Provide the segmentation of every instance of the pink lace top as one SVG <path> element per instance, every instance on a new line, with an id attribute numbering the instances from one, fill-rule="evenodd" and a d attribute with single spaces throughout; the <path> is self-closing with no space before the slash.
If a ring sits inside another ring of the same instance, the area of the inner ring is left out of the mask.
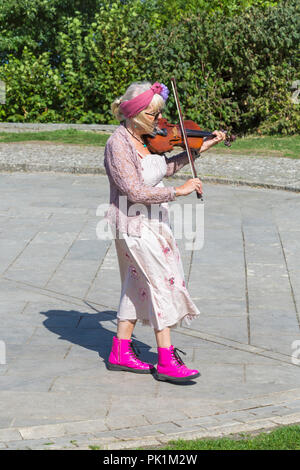
<path id="1" fill-rule="evenodd" d="M 126 128 L 121 124 L 110 137 L 106 144 L 104 155 L 104 164 L 110 185 L 110 205 L 106 214 L 106 218 L 112 226 L 121 232 L 140 237 L 142 220 L 140 215 L 129 215 L 129 208 L 134 204 L 143 204 L 147 206 L 153 204 L 158 204 L 175 200 L 175 187 L 155 187 L 145 184 L 142 173 L 141 160 Z M 165 157 L 167 166 L 166 177 L 171 176 L 189 162 L 186 152 L 183 152 L 170 158 Z M 127 199 L 123 198 L 119 198 L 126 195 Z M 123 204 L 126 199 L 126 205 Z"/>

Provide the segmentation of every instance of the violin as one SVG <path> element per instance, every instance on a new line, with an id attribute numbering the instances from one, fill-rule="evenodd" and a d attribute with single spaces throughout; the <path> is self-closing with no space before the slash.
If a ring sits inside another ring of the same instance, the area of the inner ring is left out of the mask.
<path id="1" fill-rule="evenodd" d="M 159 119 L 157 129 L 153 136 L 147 137 L 147 146 L 149 150 L 155 153 L 163 153 L 172 150 L 175 145 L 183 146 L 186 150 L 192 172 L 193 178 L 197 178 L 197 175 L 191 151 L 191 148 L 200 149 L 204 138 L 210 138 L 214 137 L 214 134 L 210 132 L 202 131 L 200 127 L 192 121 L 183 121 L 183 117 L 179 101 L 175 77 L 174 76 L 171 80 L 175 101 L 177 107 L 179 118 L 179 125 L 173 125 L 168 123 L 166 119 Z M 197 192 L 197 198 L 203 202 L 203 194 Z M 235 136 L 231 136 L 227 141 L 229 146 L 231 141 L 235 140 Z M 186 125 L 194 128 L 186 129 Z M 155 145 L 155 140 L 156 138 L 159 144 Z M 150 141 L 150 147 L 149 147 L 149 139 Z"/>
<path id="2" fill-rule="evenodd" d="M 157 126 L 152 135 L 144 136 L 147 147 L 152 153 L 162 154 L 166 152 L 172 151 L 174 146 L 179 146 L 185 148 L 185 144 L 184 137 L 179 124 L 171 124 L 164 117 L 158 120 Z M 191 120 L 184 120 L 183 124 L 186 132 L 187 140 L 190 149 L 200 149 L 202 145 L 204 138 L 213 138 L 216 136 L 211 132 L 202 130 L 198 124 Z M 236 138 L 236 136 L 227 134 L 227 132 L 223 130 L 221 131 L 226 133 L 226 138 L 223 144 L 229 147 Z"/>

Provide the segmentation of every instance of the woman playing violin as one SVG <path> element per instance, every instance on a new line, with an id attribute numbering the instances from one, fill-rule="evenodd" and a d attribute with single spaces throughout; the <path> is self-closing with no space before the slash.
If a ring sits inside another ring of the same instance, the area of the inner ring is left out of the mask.
<path id="1" fill-rule="evenodd" d="M 199 178 L 191 178 L 182 185 L 164 187 L 163 178 L 171 176 L 189 162 L 186 152 L 168 158 L 164 155 L 150 153 L 145 143 L 144 136 L 152 133 L 162 115 L 163 109 L 168 96 L 168 90 L 166 86 L 157 82 L 152 85 L 148 82 L 137 82 L 130 85 L 123 96 L 112 103 L 112 112 L 121 124 L 106 142 L 104 163 L 110 184 L 110 205 L 107 216 L 111 226 L 115 228 L 115 243 L 119 264 L 122 287 L 120 300 L 117 314 L 118 324 L 107 365 L 110 370 L 122 370 L 145 374 L 154 373 L 157 379 L 175 382 L 184 382 L 200 376 L 199 370 L 190 369 L 185 365 L 171 341 L 171 329 L 179 324 L 188 326 L 200 313 L 192 300 L 186 287 L 184 273 L 180 253 L 169 223 L 168 202 L 196 191 L 202 194 L 202 184 Z M 154 329 L 158 352 L 158 362 L 156 371 L 153 365 L 142 361 L 131 338 L 137 320 Z M 204 141 L 195 158 L 202 152 L 225 139 L 224 132 L 214 131 L 215 138 Z"/>

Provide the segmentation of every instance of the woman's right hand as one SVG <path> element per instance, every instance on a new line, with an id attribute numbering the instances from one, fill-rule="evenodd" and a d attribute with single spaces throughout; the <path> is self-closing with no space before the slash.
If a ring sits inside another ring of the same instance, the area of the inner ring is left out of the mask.
<path id="1" fill-rule="evenodd" d="M 175 188 L 176 192 L 176 196 L 184 196 L 188 195 L 194 191 L 195 190 L 200 194 L 202 194 L 202 183 L 199 178 L 192 178 L 187 181 L 187 182 L 180 186 Z"/>

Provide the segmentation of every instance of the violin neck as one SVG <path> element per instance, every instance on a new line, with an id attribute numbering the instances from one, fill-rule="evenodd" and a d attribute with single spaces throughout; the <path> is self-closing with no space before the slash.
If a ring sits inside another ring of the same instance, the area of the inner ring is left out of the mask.
<path id="1" fill-rule="evenodd" d="M 214 137 L 215 135 L 211 132 L 207 131 L 197 130 L 186 129 L 187 138 L 188 137 L 202 138 L 207 137 Z M 152 136 L 149 137 L 154 137 L 157 135 L 163 136 L 166 137 L 167 135 L 167 129 L 163 128 L 157 128 Z"/>
<path id="2" fill-rule="evenodd" d="M 214 137 L 214 135 L 213 133 L 208 131 L 196 130 L 186 129 L 187 137 L 203 138 L 206 137 Z"/>

